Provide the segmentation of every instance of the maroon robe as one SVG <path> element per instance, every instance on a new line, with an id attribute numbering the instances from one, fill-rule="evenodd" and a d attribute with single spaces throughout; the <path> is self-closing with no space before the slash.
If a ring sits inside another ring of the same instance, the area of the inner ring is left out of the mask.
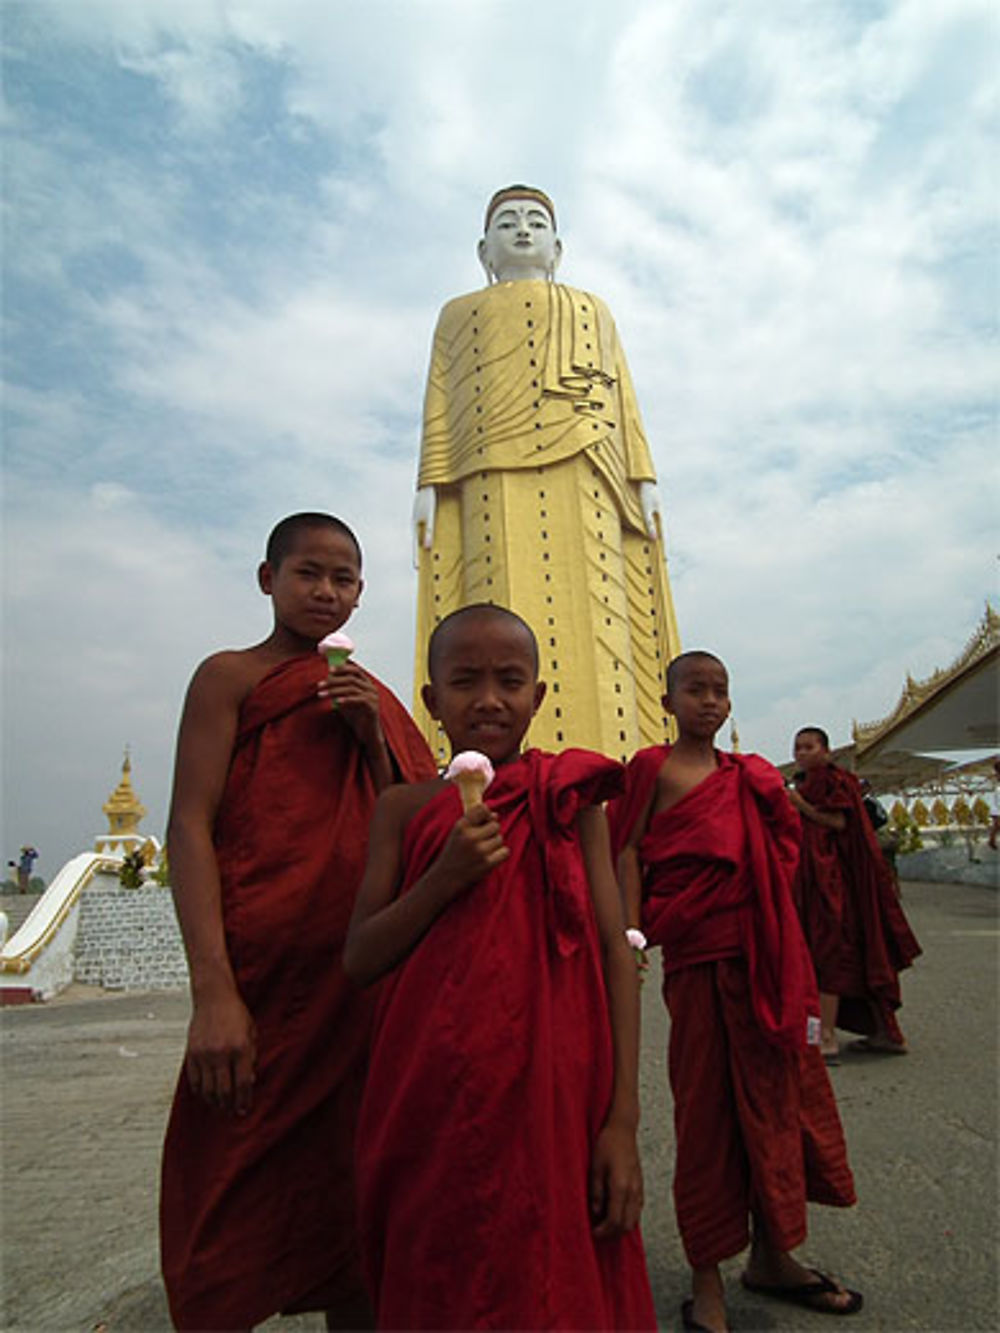
<path id="1" fill-rule="evenodd" d="M 818 1040 L 818 1004 L 815 981 L 791 894 L 798 844 L 798 821 L 776 769 L 758 756 L 718 754 L 719 767 L 674 805 L 653 815 L 638 846 L 642 877 L 642 927 L 650 943 L 663 949 L 664 997 L 671 1014 L 669 1065 L 674 1102 L 677 1149 L 674 1194 L 681 1236 L 692 1267 L 708 1267 L 746 1248 L 751 1208 L 763 1217 L 771 1240 L 780 1250 L 792 1249 L 806 1237 L 806 1200 L 844 1206 L 856 1199 L 839 1117 L 818 1045 L 807 1043 L 807 1032 Z M 623 847 L 651 798 L 668 746 L 640 750 L 628 767 L 625 795 L 611 810 L 615 849 Z"/>
<path id="2" fill-rule="evenodd" d="M 364 1074 L 373 998 L 346 982 L 339 959 L 366 857 L 367 831 L 376 794 L 364 755 L 347 723 L 315 692 L 328 667 L 316 653 L 284 662 L 264 677 L 242 704 L 232 760 L 214 831 L 227 945 L 239 990 L 256 1023 L 258 1052 L 252 1110 L 244 1118 L 214 1108 L 192 1093 L 182 1070 L 165 1140 L 161 1186 L 161 1257 L 172 1318 L 180 1329 L 246 1329 L 280 1310 L 322 1309 L 361 1291 L 353 1194 L 353 1134 Z M 428 748 L 400 702 L 377 681 L 382 730 L 401 776 L 409 781 L 434 776 L 435 767 Z"/>
<path id="3" fill-rule="evenodd" d="M 591 1152 L 609 1108 L 613 1084 L 613 1048 L 598 934 L 575 826 L 577 812 L 620 788 L 621 765 L 587 751 L 571 750 L 557 757 L 533 751 L 499 769 L 484 799 L 498 814 L 511 857 L 451 904 L 382 986 L 358 1135 L 358 1189 L 363 1255 L 381 1329 L 654 1329 L 656 1322 L 638 1228 L 616 1240 L 594 1241 L 587 1197 Z M 404 893 L 435 860 L 462 810 L 458 792 L 449 784 L 415 815 L 404 834 Z"/>
<path id="4" fill-rule="evenodd" d="M 898 975 L 922 952 L 900 906 L 896 881 L 882 853 L 864 806 L 860 784 L 855 776 L 829 763 L 808 773 L 797 788 L 804 799 L 824 813 L 843 813 L 847 828 L 840 832 L 803 817 L 803 847 L 794 889 L 805 935 L 813 958 L 820 990 L 840 997 L 837 1026 L 873 1036 L 882 1027 L 891 1039 L 902 1044 L 903 1038 L 895 1014 L 901 1003 Z"/>

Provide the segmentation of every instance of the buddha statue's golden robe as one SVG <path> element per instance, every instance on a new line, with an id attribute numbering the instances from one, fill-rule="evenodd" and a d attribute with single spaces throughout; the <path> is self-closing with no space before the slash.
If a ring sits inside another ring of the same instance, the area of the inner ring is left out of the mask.
<path id="1" fill-rule="evenodd" d="M 436 753 L 446 761 L 446 743 L 418 696 L 426 677 L 426 642 L 436 623 L 451 611 L 473 602 L 492 602 L 514 610 L 535 630 L 540 648 L 540 674 L 549 692 L 529 731 L 528 744 L 551 750 L 579 745 L 625 759 L 641 746 L 663 741 L 667 726 L 661 704 L 666 663 L 680 650 L 661 537 L 649 538 L 640 506 L 639 483 L 656 480 L 629 373 L 611 314 L 600 298 L 564 285 L 540 280 L 507 281 L 448 302 L 437 323 L 427 385 L 418 487 L 434 486 L 437 499 L 432 548 L 419 551 L 414 715 Z"/>

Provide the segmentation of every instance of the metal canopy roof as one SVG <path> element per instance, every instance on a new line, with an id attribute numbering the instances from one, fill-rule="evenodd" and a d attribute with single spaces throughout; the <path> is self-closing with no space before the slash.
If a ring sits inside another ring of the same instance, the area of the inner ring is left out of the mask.
<path id="1" fill-rule="evenodd" d="M 852 743 L 832 750 L 831 757 L 838 765 L 868 779 L 876 792 L 900 792 L 940 781 L 946 771 L 953 767 L 953 761 L 937 756 L 930 756 L 905 752 L 889 752 L 870 760 L 859 760 L 856 746 Z M 793 760 L 778 766 L 786 779 L 791 777 L 796 767 Z"/>

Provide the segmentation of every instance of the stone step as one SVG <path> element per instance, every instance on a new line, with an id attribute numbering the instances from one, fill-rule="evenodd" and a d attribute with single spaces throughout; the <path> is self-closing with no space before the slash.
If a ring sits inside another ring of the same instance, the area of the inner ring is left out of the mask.
<path id="1" fill-rule="evenodd" d="M 14 935 L 40 900 L 41 895 L 36 893 L 20 894 L 8 894 L 0 894 L 0 909 L 7 917 L 9 925 L 8 938 Z"/>

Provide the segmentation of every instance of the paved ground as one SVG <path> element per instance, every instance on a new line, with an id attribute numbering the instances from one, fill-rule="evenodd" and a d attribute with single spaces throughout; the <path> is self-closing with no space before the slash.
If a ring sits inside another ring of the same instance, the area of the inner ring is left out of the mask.
<path id="1" fill-rule="evenodd" d="M 914 1050 L 907 1058 L 848 1055 L 833 1072 L 862 1201 L 849 1212 L 814 1209 L 806 1256 L 833 1269 L 866 1292 L 866 1309 L 850 1323 L 851 1333 L 873 1330 L 994 1330 L 1000 1326 L 997 1286 L 997 894 L 988 888 L 907 884 L 904 902 L 926 953 L 904 979 L 903 1024 Z M 164 1121 L 183 1043 L 187 1005 L 180 995 L 110 996 L 76 988 L 48 1005 L 2 1010 L 3 1093 L 0 1151 L 4 1297 L 2 1328 L 16 1333 L 105 1330 L 109 1333 L 162 1333 L 170 1327 L 157 1274 L 156 1233 L 157 1166 Z M 663 1328 L 679 1328 L 678 1306 L 687 1282 L 668 1189 L 672 1144 L 662 1053 L 666 1027 L 657 986 L 651 979 L 645 991 L 643 1148 L 649 1198 L 644 1224 L 652 1281 Z M 740 1294 L 739 1260 L 730 1263 L 731 1315 L 740 1331 L 829 1328 L 829 1319 Z M 316 1317 L 268 1321 L 267 1329 L 304 1332 L 322 1327 Z"/>

